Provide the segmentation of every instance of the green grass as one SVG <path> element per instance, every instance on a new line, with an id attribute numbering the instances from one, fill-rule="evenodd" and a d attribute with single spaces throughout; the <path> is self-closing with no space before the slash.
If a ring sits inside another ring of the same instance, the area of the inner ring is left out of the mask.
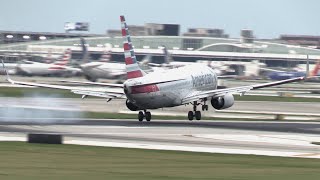
<path id="1" fill-rule="evenodd" d="M 293 97 L 289 97 L 271 96 L 253 96 L 247 95 L 243 96 L 235 95 L 235 100 L 240 101 L 261 101 L 284 102 L 320 102 L 320 98 L 311 98 Z"/>
<path id="2" fill-rule="evenodd" d="M 121 179 L 139 180 L 160 179 L 184 179 L 198 179 L 255 180 L 297 180 L 320 179 L 320 160 L 314 159 L 288 158 L 272 157 L 248 155 L 233 155 L 202 153 L 150 150 L 118 148 L 94 147 L 71 145 L 57 145 L 31 144 L 20 142 L 0 142 L 0 179 L 22 179 L 26 180 L 43 179 L 72 179 L 82 180 L 92 179 L 110 179 L 114 180 Z"/>
<path id="3" fill-rule="evenodd" d="M 50 89 L 44 88 L 27 88 L 5 87 L 1 87 L 0 90 L 0 97 L 33 97 L 37 96 L 38 97 L 46 97 L 73 98 L 81 98 L 81 95 L 74 94 L 67 90 Z M 235 95 L 235 100 L 242 101 L 267 101 L 288 102 L 320 102 L 320 98 L 309 98 L 291 97 L 269 96 L 251 96 L 247 95 L 243 96 Z M 99 98 L 97 97 L 93 97 L 89 96 L 89 98 Z"/>

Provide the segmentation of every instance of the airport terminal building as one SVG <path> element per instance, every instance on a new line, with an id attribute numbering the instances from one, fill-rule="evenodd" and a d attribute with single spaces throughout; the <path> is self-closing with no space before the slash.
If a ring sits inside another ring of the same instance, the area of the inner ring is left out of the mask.
<path id="1" fill-rule="evenodd" d="M 163 62 L 164 53 L 161 46 L 166 46 L 175 61 L 185 61 L 190 62 L 199 60 L 214 61 L 247 61 L 258 60 L 271 67 L 293 67 L 297 64 L 303 64 L 307 59 L 307 55 L 313 64 L 320 58 L 320 50 L 309 47 L 304 47 L 297 45 L 289 45 L 283 40 L 258 40 L 254 39 L 251 30 L 243 30 L 241 33 L 241 38 L 230 38 L 222 31 L 218 29 L 204 29 L 196 31 L 192 29 L 183 36 L 174 36 L 174 33 L 168 36 L 158 35 L 148 35 L 132 36 L 132 40 L 138 60 L 141 60 L 145 55 L 150 54 L 153 56 L 152 61 L 159 63 Z M 72 58 L 76 60 L 81 60 L 82 52 L 80 41 L 80 37 L 84 37 L 87 43 L 88 49 L 91 54 L 91 59 L 95 60 L 99 58 L 104 51 L 106 44 L 112 53 L 112 61 L 123 61 L 123 51 L 122 47 L 123 41 L 121 36 L 116 36 L 117 32 L 111 31 L 114 35 L 110 36 L 100 35 L 73 36 L 65 37 L 61 33 L 58 39 L 49 39 L 33 41 L 11 43 L 7 44 L 0 44 L 0 55 L 10 54 L 12 60 L 16 58 L 11 56 L 27 56 L 36 55 L 43 56 L 49 52 L 56 54 L 61 54 L 67 48 L 71 48 L 73 53 Z M 142 30 L 136 27 L 137 31 Z M 180 28 L 176 27 L 175 30 Z M 172 29 L 172 25 L 169 27 Z"/>

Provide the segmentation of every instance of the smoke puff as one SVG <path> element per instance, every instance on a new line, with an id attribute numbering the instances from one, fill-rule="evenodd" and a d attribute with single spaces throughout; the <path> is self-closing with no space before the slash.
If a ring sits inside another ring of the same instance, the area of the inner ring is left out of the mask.
<path id="1" fill-rule="evenodd" d="M 2 117 L 2 121 L 20 122 L 53 123 L 62 123 L 67 121 L 70 122 L 71 120 L 75 121 L 76 119 L 83 118 L 84 114 L 79 107 L 74 106 L 70 107 L 64 102 L 68 99 L 64 98 L 63 97 L 64 101 L 60 101 L 54 98 L 61 98 L 61 96 L 57 94 L 53 94 L 48 96 L 43 94 L 39 94 L 35 93 L 27 95 L 27 100 L 30 101 L 31 105 L 29 104 L 25 106 L 19 101 L 9 101 L 2 104 L 3 108 L 0 108 L 0 116 Z M 25 96 L 20 98 L 26 98 L 26 94 Z"/>

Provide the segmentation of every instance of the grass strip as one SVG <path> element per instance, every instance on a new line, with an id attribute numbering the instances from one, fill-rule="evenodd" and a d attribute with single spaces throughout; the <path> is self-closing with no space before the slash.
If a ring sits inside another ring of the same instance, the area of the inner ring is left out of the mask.
<path id="1" fill-rule="evenodd" d="M 290 158 L 247 155 L 235 155 L 187 152 L 136 149 L 101 147 L 96 147 L 72 145 L 29 144 L 24 142 L 0 142 L 0 179 L 22 179 L 26 180 L 41 179 L 75 179 L 79 180 L 96 179 L 109 179 L 118 180 L 122 179 L 145 180 L 154 179 L 159 180 L 166 179 L 201 179 L 256 180 L 283 180 L 320 179 L 320 160 L 316 159 Z"/>

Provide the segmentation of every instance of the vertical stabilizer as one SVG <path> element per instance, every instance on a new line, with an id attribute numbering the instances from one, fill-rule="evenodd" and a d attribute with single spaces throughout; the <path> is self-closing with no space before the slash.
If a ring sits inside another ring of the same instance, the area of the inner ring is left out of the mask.
<path id="1" fill-rule="evenodd" d="M 64 54 L 63 54 L 61 59 L 55 62 L 54 65 L 65 66 L 68 64 L 71 58 L 71 56 L 72 52 L 70 48 L 69 48 L 65 50 Z"/>
<path id="2" fill-rule="evenodd" d="M 137 62 L 133 47 L 131 40 L 130 35 L 128 31 L 128 27 L 126 23 L 125 18 L 124 16 L 120 16 L 122 32 L 123 40 L 124 40 L 123 44 L 125 61 L 126 66 L 127 78 L 127 79 L 131 79 L 141 77 L 145 75 L 146 74 L 142 71 Z"/>
<path id="3" fill-rule="evenodd" d="M 164 54 L 164 63 L 167 64 L 171 64 L 169 63 L 173 61 L 171 55 L 168 51 L 166 47 L 167 46 L 162 45 Z"/>
<path id="4" fill-rule="evenodd" d="M 87 44 L 84 38 L 81 37 L 80 39 L 82 50 L 82 63 L 88 63 L 89 61 L 89 54 L 87 46 Z"/>

